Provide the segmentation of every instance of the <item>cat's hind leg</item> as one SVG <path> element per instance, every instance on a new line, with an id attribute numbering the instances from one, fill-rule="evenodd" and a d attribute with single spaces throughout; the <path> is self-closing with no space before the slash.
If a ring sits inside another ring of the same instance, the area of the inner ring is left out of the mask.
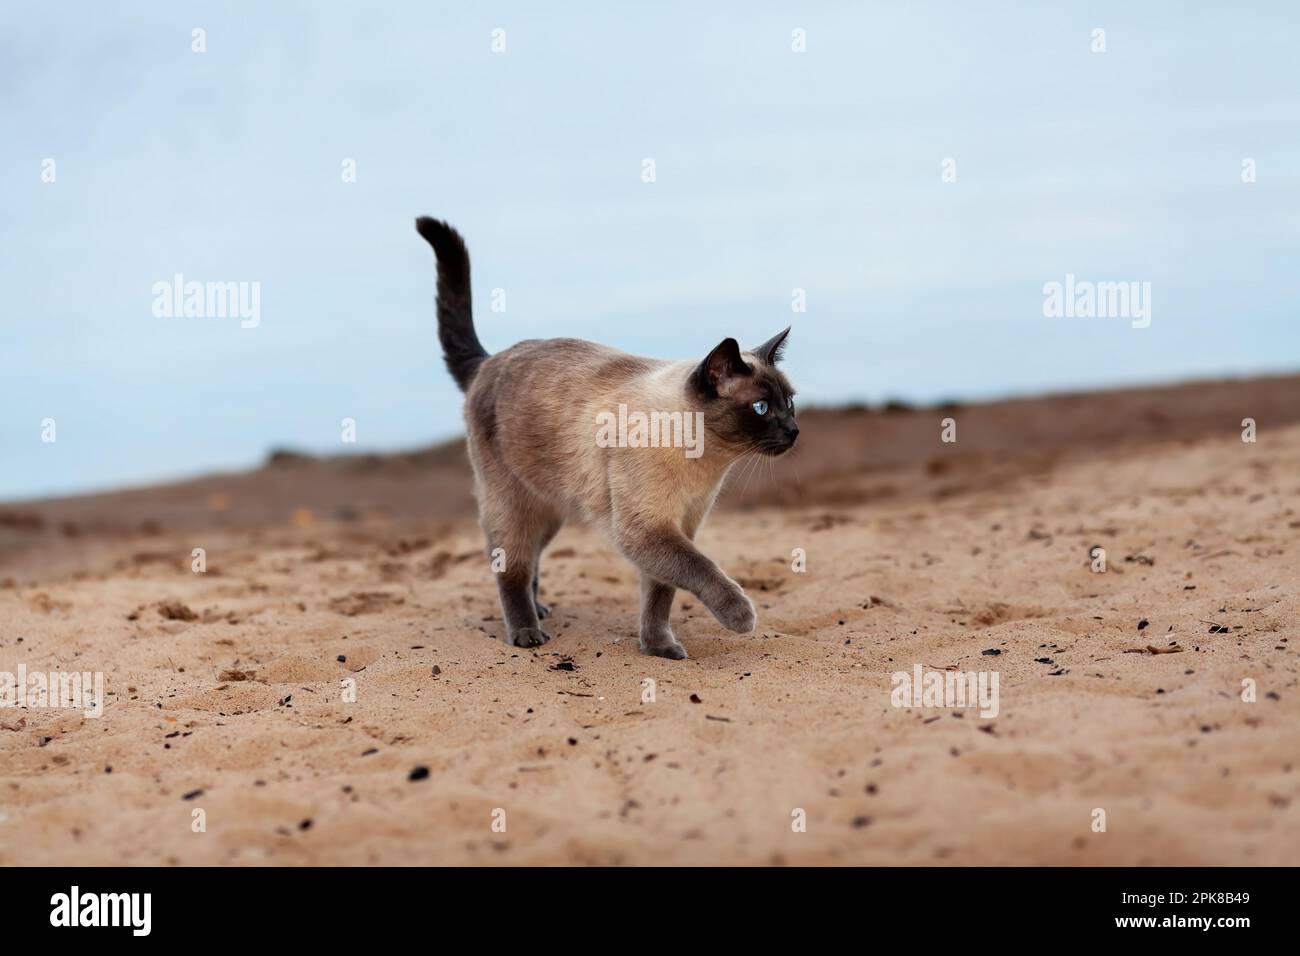
<path id="1" fill-rule="evenodd" d="M 562 521 L 557 519 L 551 527 L 544 530 L 542 538 L 537 547 L 537 553 L 533 561 L 532 584 L 533 599 L 538 619 L 546 619 L 551 613 L 550 607 L 540 601 L 539 591 L 540 583 L 540 561 L 541 553 L 559 530 L 562 525 Z"/>
<path id="2" fill-rule="evenodd" d="M 540 601 L 539 592 L 539 580 L 540 570 L 539 566 L 535 566 L 533 574 L 533 582 L 532 587 L 535 610 L 539 620 L 543 620 L 550 616 L 551 610 L 549 606 Z"/>
<path id="3" fill-rule="evenodd" d="M 496 576 L 501 607 L 506 629 L 506 643 L 518 647 L 537 647 L 549 641 L 551 636 L 540 627 L 536 585 L 537 560 L 541 549 L 558 527 L 561 519 L 549 505 L 530 492 L 511 476 L 499 470 L 480 469 L 479 478 L 480 517 L 486 536 L 491 564 Z"/>

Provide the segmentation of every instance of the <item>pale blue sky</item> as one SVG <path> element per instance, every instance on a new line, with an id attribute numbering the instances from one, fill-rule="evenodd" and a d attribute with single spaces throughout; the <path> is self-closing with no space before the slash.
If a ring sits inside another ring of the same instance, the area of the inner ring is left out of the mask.
<path id="1" fill-rule="evenodd" d="M 528 336 L 573 335 L 664 358 L 701 355 L 728 334 L 755 344 L 793 321 L 787 365 L 804 402 L 979 397 L 1300 368 L 1300 75 L 1294 51 L 1300 13 L 1296 4 L 1094 3 L 553 4 L 152 3 L 9 4 L 0 13 L 0 252 L 0 499 L 66 493 L 252 465 L 280 444 L 320 452 L 414 447 L 460 431 L 460 396 L 442 368 L 434 334 L 432 257 L 410 224 L 418 213 L 449 218 L 470 242 L 480 335 L 491 351 Z M 1042 286 L 1069 273 L 1084 279 L 1152 282 L 1152 327 L 1134 331 L 1124 319 L 1045 319 Z M 243 330 L 236 319 L 154 318 L 151 286 L 179 272 L 194 280 L 261 282 L 261 326 Z M 339 443 L 341 418 L 358 420 L 358 444 Z M 791 289 L 806 288 L 807 312 L 791 315 Z M 192 28 L 207 29 L 207 53 L 191 52 Z M 1241 183 L 1242 158 L 1257 161 L 1258 182 Z M 41 443 L 43 418 L 57 420 L 57 443 Z M 941 183 L 941 161 L 956 159 L 957 183 Z M 495 287 L 506 289 L 506 313 L 487 309 Z M 1106 53 L 1089 50 L 1094 27 L 1106 29 Z M 807 53 L 791 52 L 792 29 L 806 30 Z M 357 182 L 341 182 L 343 159 L 357 160 Z M 641 182 L 645 157 L 655 158 L 657 182 Z M 493 29 L 505 29 L 506 53 L 491 52 Z M 56 182 L 40 181 L 45 158 L 56 160 Z"/>

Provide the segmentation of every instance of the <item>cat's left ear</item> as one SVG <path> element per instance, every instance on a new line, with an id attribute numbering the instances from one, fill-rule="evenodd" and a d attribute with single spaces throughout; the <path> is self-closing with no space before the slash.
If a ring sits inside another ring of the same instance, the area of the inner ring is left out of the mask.
<path id="1" fill-rule="evenodd" d="M 696 369 L 693 378 L 698 389 L 705 395 L 727 394 L 740 379 L 752 376 L 753 371 L 743 358 L 737 341 L 733 338 L 727 338 L 714 348 Z"/>
<path id="2" fill-rule="evenodd" d="M 761 361 L 770 366 L 775 366 L 782 356 L 787 337 L 792 328 L 788 327 L 752 351 Z"/>

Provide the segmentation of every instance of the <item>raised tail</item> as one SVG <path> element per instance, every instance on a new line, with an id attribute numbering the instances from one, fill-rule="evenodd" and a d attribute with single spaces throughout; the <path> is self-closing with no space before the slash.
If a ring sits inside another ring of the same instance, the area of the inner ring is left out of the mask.
<path id="1" fill-rule="evenodd" d="M 437 262 L 437 313 L 439 338 L 448 370 L 462 391 L 467 390 L 479 366 L 488 355 L 478 338 L 473 325 L 469 257 L 467 247 L 458 232 L 445 222 L 426 217 L 416 219 L 416 230 L 433 248 Z"/>

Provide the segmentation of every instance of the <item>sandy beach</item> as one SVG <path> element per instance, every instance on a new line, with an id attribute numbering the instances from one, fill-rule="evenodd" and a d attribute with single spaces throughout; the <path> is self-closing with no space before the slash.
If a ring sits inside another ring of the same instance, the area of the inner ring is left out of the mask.
<path id="1" fill-rule="evenodd" d="M 645 658 L 636 647 L 636 573 L 591 529 L 566 527 L 543 558 L 542 598 L 554 607 L 551 642 L 535 652 L 506 646 L 460 443 L 406 455 L 319 459 L 281 451 L 255 471 L 105 495 L 0 505 L 0 670 L 102 673 L 102 717 L 68 709 L 0 707 L 0 864 L 864 864 L 1239 865 L 1295 863 L 1300 842 L 1300 563 L 1300 376 L 938 408 L 808 411 L 795 455 L 737 471 L 698 542 L 759 604 L 759 630 L 743 637 L 726 631 L 689 595 L 678 595 L 673 619 L 691 660 Z M 997 671 L 1001 683 L 998 716 L 984 720 L 973 708 L 893 707 L 890 676 L 920 667 L 941 672 Z M 956 442 L 940 441 L 943 418 L 955 420 Z M 1242 442 L 1245 417 L 1257 421 L 1257 441 Z"/>

